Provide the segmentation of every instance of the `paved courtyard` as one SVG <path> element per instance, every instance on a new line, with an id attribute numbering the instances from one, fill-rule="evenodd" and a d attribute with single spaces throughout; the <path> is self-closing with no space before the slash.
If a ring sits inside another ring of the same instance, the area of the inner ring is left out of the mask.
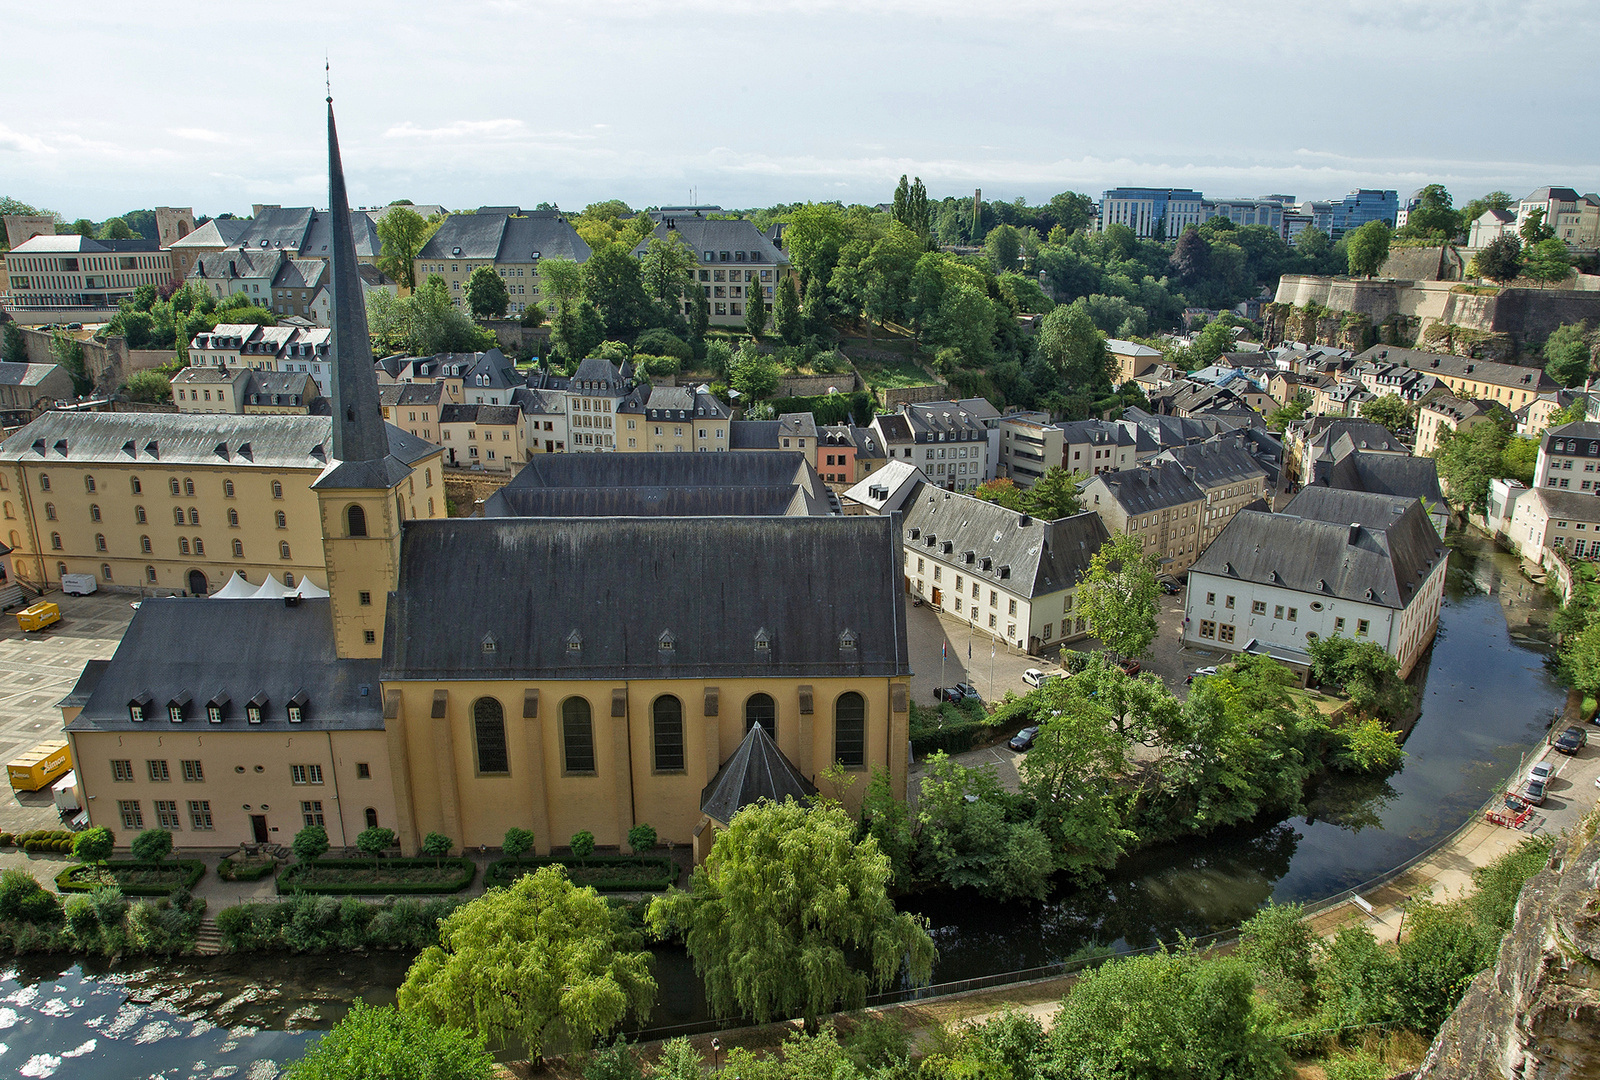
<path id="1" fill-rule="evenodd" d="M 131 595 L 101 592 L 85 597 L 70 597 L 54 591 L 44 597 L 61 605 L 62 620 L 44 631 L 22 634 L 12 612 L 0 617 L 0 754 L 7 760 L 38 743 L 62 737 L 62 719 L 57 703 L 70 692 L 88 659 L 110 659 L 134 613 Z M 29 829 L 62 827 L 49 788 L 36 793 L 18 793 L 8 790 L 0 798 L 0 830 L 14 832 Z"/>

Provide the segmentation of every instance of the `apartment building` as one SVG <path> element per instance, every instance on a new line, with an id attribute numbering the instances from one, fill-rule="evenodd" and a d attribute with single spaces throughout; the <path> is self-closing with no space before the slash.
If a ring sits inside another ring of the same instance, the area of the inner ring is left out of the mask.
<path id="1" fill-rule="evenodd" d="M 733 445 L 731 410 L 707 389 L 688 386 L 657 387 L 642 383 L 636 392 L 623 399 L 618 406 L 618 449 L 625 452 L 727 452 Z M 808 460 L 814 460 L 817 438 L 814 421 L 801 441 L 810 445 L 798 448 L 808 450 Z M 796 420 L 800 415 L 809 420 L 810 414 L 796 414 Z"/>
<path id="2" fill-rule="evenodd" d="M 1409 455 L 1412 450 L 1384 426 L 1367 421 L 1347 419 L 1336 416 L 1314 416 L 1286 424 L 1283 441 L 1283 471 L 1286 478 L 1304 487 L 1314 481 L 1318 467 L 1330 465 L 1353 449 L 1375 454 Z"/>
<path id="3" fill-rule="evenodd" d="M 5 419 L 5 426 L 22 426 L 59 401 L 72 401 L 77 395 L 71 376 L 58 364 L 17 363 L 0 361 L 0 415 Z"/>
<path id="4" fill-rule="evenodd" d="M 245 368 L 258 371 L 308 374 L 316 381 L 320 393 L 326 393 L 332 370 L 330 350 L 331 330 L 326 328 L 311 328 L 288 325 L 265 327 L 252 324 L 218 324 L 213 330 L 196 335 L 190 343 L 190 366 Z"/>
<path id="5" fill-rule="evenodd" d="M 450 467 L 476 469 L 492 472 L 514 472 L 526 459 L 526 439 L 521 410 L 513 405 L 471 404 L 446 404 L 440 409 L 439 420 L 445 464 Z"/>
<path id="6" fill-rule="evenodd" d="M 1491 418 L 1486 403 L 1464 400 L 1449 394 L 1438 394 L 1425 402 L 1418 408 L 1415 443 L 1413 453 L 1419 457 L 1431 458 L 1442 442 L 1445 433 L 1468 430 Z"/>
<path id="7" fill-rule="evenodd" d="M 729 422 L 729 445 L 733 450 L 798 451 L 804 455 L 815 469 L 821 442 L 821 434 L 811 413 L 781 414 L 776 420 L 742 420 Z"/>
<path id="8" fill-rule="evenodd" d="M 446 385 L 442 382 L 418 382 L 379 385 L 379 398 L 382 414 L 386 422 L 413 435 L 432 442 L 442 443 L 443 437 L 440 425 L 440 411 L 449 404 L 455 404 L 446 395 Z"/>
<path id="9" fill-rule="evenodd" d="M 1117 339 L 1108 339 L 1106 345 L 1114 363 L 1113 381 L 1116 386 L 1135 379 L 1147 373 L 1162 362 L 1163 355 L 1159 350 L 1133 342 Z"/>
<path id="10" fill-rule="evenodd" d="M 14 309 L 94 308 L 111 310 L 141 287 L 167 285 L 173 278 L 173 261 L 170 252 L 162 250 L 156 240 L 97 240 L 75 234 L 34 236 L 4 254 L 6 278 L 0 299 Z"/>
<path id="11" fill-rule="evenodd" d="M 556 304 L 541 292 L 539 269 L 541 259 L 562 259 L 584 263 L 592 252 L 563 215 L 556 211 L 523 211 L 520 207 L 485 208 L 474 214 L 450 214 L 419 252 L 415 262 L 416 279 L 419 283 L 436 274 L 444 280 L 457 307 L 465 306 L 465 289 L 474 269 L 489 267 L 505 280 L 509 294 L 508 314 L 517 316 L 531 306 L 542 306 L 547 314 L 555 314 Z"/>
<path id="12" fill-rule="evenodd" d="M 1513 412 L 1528 404 L 1541 394 L 1560 389 L 1542 369 L 1381 345 L 1366 350 L 1355 358 L 1358 366 L 1364 361 L 1385 362 L 1410 368 L 1433 376 L 1456 396 L 1464 400 L 1480 399 L 1504 405 Z"/>
<path id="13" fill-rule="evenodd" d="M 933 483 L 957 491 L 968 491 L 996 475 L 997 462 L 991 452 L 991 433 L 998 442 L 1000 416 L 987 401 L 975 399 L 971 408 L 966 401 L 947 401 L 903 405 L 897 414 L 878 414 L 873 421 L 873 426 L 889 457 L 913 461 Z"/>
<path id="14" fill-rule="evenodd" d="M 180 413 L 217 413 L 240 414 L 244 413 L 244 399 L 252 372 L 246 367 L 227 368 L 204 365 L 183 368 L 174 374 L 170 383 L 174 402 Z"/>
<path id="15" fill-rule="evenodd" d="M 1021 487 L 1030 487 L 1040 479 L 1048 469 L 1061 465 L 1064 444 L 1062 428 L 1050 423 L 1048 414 L 1040 412 L 1008 413 L 1000 418 L 1000 452 L 997 473 Z"/>
<path id="16" fill-rule="evenodd" d="M 1241 440 L 1221 436 L 1218 440 L 1164 451 L 1156 458 L 1156 462 L 1170 462 L 1179 466 L 1204 495 L 1200 523 L 1198 547 L 1202 552 L 1220 533 L 1232 517 L 1246 508 L 1263 505 L 1272 493 L 1268 473 Z"/>
<path id="17" fill-rule="evenodd" d="M 633 249 L 634 257 L 643 258 L 651 239 L 680 238 L 695 254 L 698 264 L 696 276 L 708 302 L 711 325 L 742 326 L 750 298 L 760 296 L 770 316 L 776 300 L 776 290 L 792 272 L 788 256 L 748 219 L 711 219 L 692 213 L 684 215 L 664 215 L 658 221 L 651 235 Z"/>
<path id="18" fill-rule="evenodd" d="M 1108 534 L 1127 534 L 1141 541 L 1147 553 L 1157 558 L 1163 573 L 1178 574 L 1188 570 L 1202 549 L 1200 536 L 1206 493 L 1189 477 L 1183 466 L 1158 460 L 1135 469 L 1098 474 L 1081 488 L 1085 507 L 1099 515 Z"/>

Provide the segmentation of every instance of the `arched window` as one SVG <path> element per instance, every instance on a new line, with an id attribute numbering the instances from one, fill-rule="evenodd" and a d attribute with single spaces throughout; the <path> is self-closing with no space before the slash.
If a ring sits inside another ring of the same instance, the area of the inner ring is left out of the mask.
<path id="1" fill-rule="evenodd" d="M 157 582 L 157 573 L 154 567 L 147 565 L 145 569 L 146 578 L 149 583 L 154 584 Z"/>
<path id="2" fill-rule="evenodd" d="M 290 545 L 286 542 L 280 542 L 280 558 L 285 559 L 291 559 L 291 550 Z"/>
<path id="3" fill-rule="evenodd" d="M 169 477 L 169 487 L 172 495 L 177 496 L 181 496 L 181 487 L 178 478 L 174 477 Z"/>
<path id="4" fill-rule="evenodd" d="M 57 520 L 57 516 L 56 509 L 53 503 L 46 502 L 45 507 L 46 520 Z"/>
<path id="5" fill-rule="evenodd" d="M 63 562 L 58 562 L 58 575 L 63 578 L 68 572 L 66 564 Z"/>
<path id="6" fill-rule="evenodd" d="M 682 772 L 685 766 L 684 737 L 682 707 L 680 700 L 673 695 L 664 695 L 655 699 L 652 708 L 652 726 L 654 750 L 654 769 L 658 772 Z"/>
<path id="7" fill-rule="evenodd" d="M 89 493 L 95 493 L 97 489 L 95 479 L 92 475 L 85 475 L 84 480 L 86 491 Z"/>
<path id="8" fill-rule="evenodd" d="M 107 542 L 104 534 L 96 534 L 95 538 L 96 550 L 102 552 L 107 550 Z"/>
<path id="9" fill-rule="evenodd" d="M 109 564 L 102 564 L 101 569 L 102 579 L 107 582 L 112 581 L 112 571 Z"/>
<path id="10" fill-rule="evenodd" d="M 181 536 L 178 541 L 180 553 L 186 555 L 190 553 L 190 549 L 188 539 Z"/>
<path id="11" fill-rule="evenodd" d="M 91 504 L 89 508 L 92 522 L 98 522 L 102 520 L 101 510 L 98 504 Z"/>
<path id="12" fill-rule="evenodd" d="M 286 516 L 284 512 L 280 510 L 275 513 L 275 520 L 277 528 L 281 529 L 286 528 Z"/>
<path id="13" fill-rule="evenodd" d="M 351 537 L 364 537 L 368 535 L 364 510 L 359 504 L 353 504 L 348 507 L 346 512 L 347 522 L 347 535 Z"/>
<path id="14" fill-rule="evenodd" d="M 425 469 L 425 487 L 432 488 L 433 480 L 430 467 L 429 469 Z"/>
<path id="15" fill-rule="evenodd" d="M 564 773 L 594 774 L 596 769 L 592 720 L 589 702 L 585 698 L 573 697 L 564 701 L 561 706 L 564 761 Z"/>
<path id="16" fill-rule="evenodd" d="M 51 489 L 49 475 L 41 473 L 39 477 L 39 485 L 41 491 L 50 491 Z"/>
<path id="17" fill-rule="evenodd" d="M 745 733 L 747 734 L 755 725 L 760 724 L 772 738 L 776 740 L 776 707 L 773 697 L 764 693 L 757 693 L 748 698 L 745 705 Z"/>
<path id="18" fill-rule="evenodd" d="M 848 692 L 836 699 L 835 712 L 835 759 L 846 767 L 865 767 L 865 701 L 860 693 Z"/>
<path id="19" fill-rule="evenodd" d="M 483 697 L 474 702 L 473 711 L 479 773 L 503 774 L 509 772 L 503 709 L 499 701 L 491 697 Z"/>
<path id="20" fill-rule="evenodd" d="M 197 526 L 200 524 L 198 508 L 194 507 L 190 507 L 188 512 L 189 516 L 189 524 Z"/>
<path id="21" fill-rule="evenodd" d="M 137 495 L 142 493 L 142 485 L 139 477 L 135 476 L 130 478 L 130 484 L 132 493 Z"/>
<path id="22" fill-rule="evenodd" d="M 184 482 L 184 491 L 186 495 L 193 496 L 195 492 L 195 487 L 193 479 L 185 477 Z"/>
<path id="23" fill-rule="evenodd" d="M 225 479 L 223 485 L 225 497 L 232 498 L 236 495 L 233 481 L 230 479 Z"/>
<path id="24" fill-rule="evenodd" d="M 186 522 L 185 515 L 182 507 L 174 507 L 174 516 L 175 524 L 182 527 Z"/>
<path id="25" fill-rule="evenodd" d="M 283 496 L 283 487 L 280 481 L 272 480 L 271 487 L 272 497 L 275 499 L 281 499 Z"/>
<path id="26" fill-rule="evenodd" d="M 52 550 L 62 550 L 63 546 L 61 536 L 58 532 L 51 532 L 51 546 Z"/>
<path id="27" fill-rule="evenodd" d="M 142 524 L 147 523 L 147 515 L 144 507 L 141 505 L 135 507 L 136 515 L 136 523 Z"/>
<path id="28" fill-rule="evenodd" d="M 203 540 L 197 536 L 194 540 L 194 553 L 197 555 L 204 555 L 204 551 Z"/>
<path id="29" fill-rule="evenodd" d="M 295 587 L 295 575 L 291 572 L 285 572 L 283 575 L 283 580 L 286 587 L 293 588 Z"/>
<path id="30" fill-rule="evenodd" d="M 232 546 L 233 556 L 237 558 L 244 558 L 244 548 L 240 539 L 233 539 Z"/>
<path id="31" fill-rule="evenodd" d="M 10 501 L 5 501 L 3 506 L 4 516 L 7 519 L 14 519 L 15 517 L 13 505 Z"/>
<path id="32" fill-rule="evenodd" d="M 379 820 L 376 808 L 369 807 L 364 810 L 366 824 L 367 828 L 372 828 L 374 829 L 379 827 Z"/>
<path id="33" fill-rule="evenodd" d="M 143 535 L 140 539 L 141 551 L 144 553 L 152 553 L 152 543 L 149 535 Z"/>
<path id="34" fill-rule="evenodd" d="M 229 507 L 227 511 L 227 519 L 230 527 L 238 527 L 239 523 L 239 517 L 236 508 Z"/>

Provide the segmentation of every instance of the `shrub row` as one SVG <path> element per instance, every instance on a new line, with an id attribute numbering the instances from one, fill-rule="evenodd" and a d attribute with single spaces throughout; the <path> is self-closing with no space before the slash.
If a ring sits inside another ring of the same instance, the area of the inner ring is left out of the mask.
<path id="1" fill-rule="evenodd" d="M 376 895 L 437 894 L 458 892 L 470 885 L 476 873 L 476 864 L 465 858 L 443 859 L 443 866 L 459 871 L 455 876 L 444 881 L 394 882 L 376 883 L 364 882 L 355 877 L 346 882 L 300 883 L 311 866 L 323 871 L 331 870 L 370 871 L 374 866 L 373 860 L 318 860 L 313 863 L 295 863 L 286 868 L 277 878 L 277 887 L 280 894 L 305 893 L 331 895 Z M 397 858 L 381 860 L 378 865 L 385 870 L 402 871 L 413 868 L 435 870 L 438 861 L 426 858 L 416 859 Z"/>
<path id="2" fill-rule="evenodd" d="M 163 862 L 144 862 L 129 860 L 115 860 L 100 864 L 74 864 L 62 871 L 55 879 L 59 892 L 89 892 L 106 886 L 97 879 L 101 872 L 109 873 L 118 879 L 116 886 L 125 895 L 150 896 L 165 896 L 177 889 L 192 890 L 205 873 L 205 863 L 200 860 L 171 860 Z M 155 872 L 168 872 L 175 870 L 184 871 L 182 882 L 162 884 L 145 884 L 131 879 L 134 875 Z"/>
<path id="3" fill-rule="evenodd" d="M 217 873 L 220 880 L 247 882 L 260 880 L 274 873 L 277 868 L 277 862 L 271 859 L 244 863 L 236 862 L 230 858 L 225 858 L 219 862 Z"/>
<path id="4" fill-rule="evenodd" d="M 953 754 L 963 752 L 971 748 L 987 729 L 995 726 L 995 718 L 989 716 L 980 702 L 968 701 L 958 706 L 947 702 L 931 708 L 912 703 L 910 726 L 911 745 L 914 753 L 923 756 L 939 751 Z"/>
<path id="5" fill-rule="evenodd" d="M 350 897 L 340 898 L 303 894 L 294 898 L 241 904 L 221 909 L 215 917 L 224 949 L 245 952 L 285 949 L 295 952 L 344 951 L 362 949 L 423 949 L 438 943 L 438 922 L 453 912 L 463 901 L 451 897 L 422 900 L 404 898 L 376 904 Z"/>
<path id="6" fill-rule="evenodd" d="M 577 884 L 593 888 L 600 892 L 640 892 L 663 891 L 677 882 L 679 871 L 676 863 L 667 856 L 618 856 L 600 855 L 581 860 L 568 856 L 558 856 L 500 859 L 489 865 L 485 877 L 487 887 L 508 886 L 519 878 L 544 866 L 559 865 L 568 869 L 570 878 Z M 654 870 L 654 875 L 649 877 L 621 873 L 622 868 Z M 609 870 L 616 876 L 607 876 Z"/>
<path id="7" fill-rule="evenodd" d="M 61 897 L 44 889 L 30 873 L 13 868 L 0 875 L 0 946 L 15 952 L 75 951 L 106 955 L 129 954 L 170 954 L 191 948 L 205 909 L 205 902 L 180 889 L 164 899 L 129 903 L 121 889 L 107 887 Z"/>
<path id="8" fill-rule="evenodd" d="M 21 845 L 31 841 L 42 841 L 47 840 L 54 841 L 65 840 L 70 844 L 75 835 L 71 830 L 60 829 L 51 830 L 30 830 L 17 833 L 0 833 L 0 846 Z"/>

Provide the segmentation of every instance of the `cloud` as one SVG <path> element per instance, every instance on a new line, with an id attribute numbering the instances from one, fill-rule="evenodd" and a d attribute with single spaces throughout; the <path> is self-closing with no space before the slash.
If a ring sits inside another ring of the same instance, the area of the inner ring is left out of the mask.
<path id="1" fill-rule="evenodd" d="M 564 131 L 531 132 L 523 121 L 509 118 L 486 120 L 457 120 L 440 127 L 424 128 L 407 121 L 389 128 L 383 134 L 383 138 L 441 142 L 481 141 L 504 142 L 529 142 L 548 139 L 591 140 L 598 138 L 596 134 Z M 601 129 L 607 125 L 594 125 Z"/>
<path id="2" fill-rule="evenodd" d="M 237 137 L 203 128 L 184 127 L 166 129 L 168 134 L 180 139 L 217 144 L 236 143 L 240 141 Z"/>
<path id="3" fill-rule="evenodd" d="M 36 137 L 16 131 L 0 123 L 0 152 L 9 152 L 39 154 L 55 154 L 55 149 Z"/>

